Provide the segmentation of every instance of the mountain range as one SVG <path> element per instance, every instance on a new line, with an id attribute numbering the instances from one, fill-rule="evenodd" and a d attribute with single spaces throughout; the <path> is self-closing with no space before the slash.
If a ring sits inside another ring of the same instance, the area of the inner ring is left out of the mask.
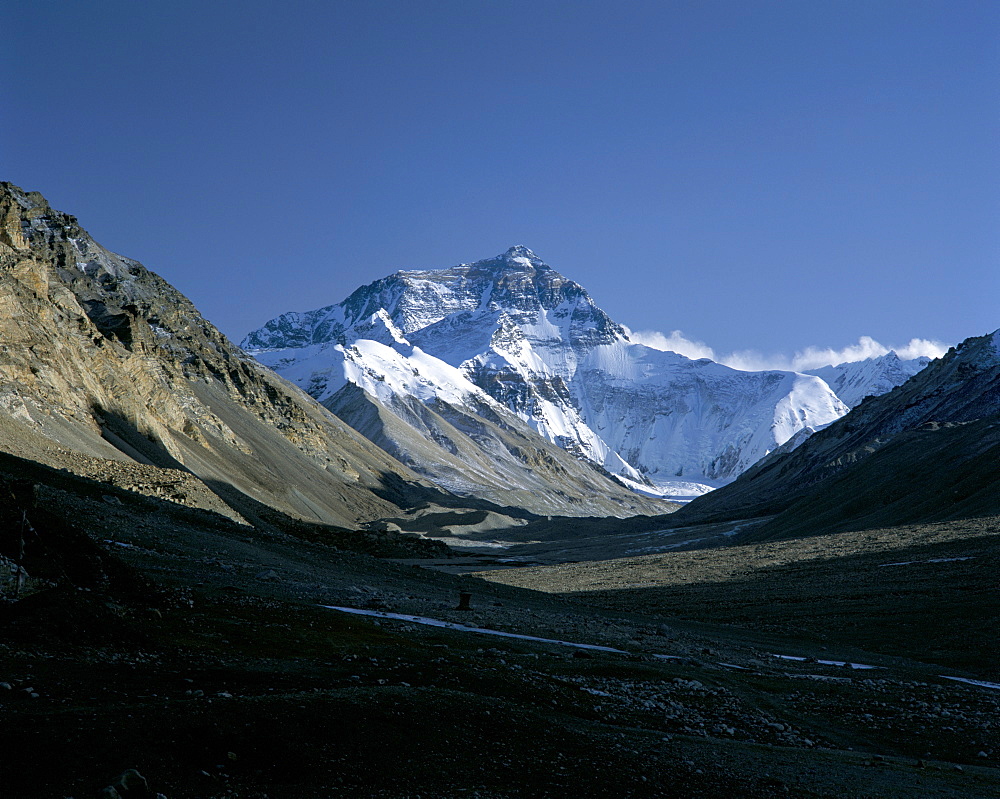
<path id="1" fill-rule="evenodd" d="M 495 259 L 436 272 L 396 273 L 319 312 L 281 316 L 246 342 L 290 379 L 281 378 L 227 339 L 181 294 L 138 262 L 107 250 L 39 194 L 0 183 L 0 707 L 5 791 L 12 796 L 360 796 L 833 797 L 1000 796 L 995 578 L 1000 511 L 1000 332 L 967 340 L 928 365 L 886 357 L 804 373 L 738 371 L 641 346 L 574 284 L 519 247 Z M 694 477 L 719 487 L 681 507 L 649 495 Z"/>
<path id="2" fill-rule="evenodd" d="M 441 270 L 398 272 L 354 291 L 345 301 L 312 311 L 284 313 L 248 335 L 241 346 L 392 453 L 408 448 L 397 424 L 394 435 L 371 427 L 372 410 L 360 411 L 363 396 L 380 408 L 396 407 L 402 417 L 414 413 L 414 401 L 459 415 L 504 414 L 513 415 L 549 441 L 604 468 L 637 491 L 677 498 L 690 498 L 734 479 L 768 452 L 832 423 L 867 395 L 885 392 L 926 366 L 927 358 L 903 361 L 894 352 L 878 358 L 805 372 L 736 370 L 705 359 L 696 360 L 631 341 L 629 330 L 600 309 L 582 286 L 562 276 L 526 247 L 516 245 L 497 257 Z M 468 490 L 456 473 L 444 474 L 416 458 L 404 458 L 410 467 L 457 490 Z"/>
<path id="3" fill-rule="evenodd" d="M 864 395 L 878 393 L 921 371 L 926 361 L 902 361 L 894 354 L 804 374 L 777 371 L 745 372 L 631 342 L 628 329 L 610 319 L 579 285 L 561 276 L 525 247 L 515 247 L 492 259 L 438 271 L 399 272 L 354 292 L 344 302 L 307 313 L 282 315 L 247 337 L 243 345 L 292 382 L 286 382 L 229 342 L 175 289 L 137 262 L 101 248 L 73 217 L 53 210 L 41 195 L 0 183 L 0 258 L 5 269 L 0 433 L 5 449 L 120 482 L 153 486 L 161 495 L 247 521 L 266 509 L 346 528 L 383 522 L 430 531 L 441 518 L 462 529 L 502 529 L 549 516 L 656 516 L 675 509 L 657 496 L 689 496 L 730 482 L 770 452 L 777 457 L 842 416 Z"/>

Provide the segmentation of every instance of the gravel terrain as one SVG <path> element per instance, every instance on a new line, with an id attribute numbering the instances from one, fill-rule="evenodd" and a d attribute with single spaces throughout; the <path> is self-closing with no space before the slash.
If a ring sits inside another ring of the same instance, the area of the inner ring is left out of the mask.
<path id="1" fill-rule="evenodd" d="M 423 568 L 444 554 L 435 545 L 388 532 L 352 533 L 269 515 L 253 527 L 213 512 L 11 458 L 1 463 L 2 528 L 9 533 L 25 517 L 31 525 L 25 562 L 31 576 L 17 602 L 8 581 L 0 611 L 0 733 L 5 791 L 14 797 L 93 797 L 134 768 L 148 784 L 119 795 L 182 797 L 262 797 L 771 796 L 1000 797 L 999 691 L 937 676 L 990 677 L 987 671 L 946 668 L 942 662 L 822 640 L 791 625 L 720 624 L 711 612 L 668 612 L 615 591 L 550 593 L 495 583 L 499 576 L 524 579 L 547 570 L 521 569 L 488 573 L 489 580 Z M 620 649 L 618 654 L 328 611 L 323 604 L 425 616 L 464 625 Z M 676 585 L 712 588 L 721 604 L 741 580 Z M 819 663 L 844 659 L 876 670 Z M 457 610 L 462 592 L 471 594 L 470 610 Z M 784 660 L 776 653 L 813 659 Z"/>
<path id="2" fill-rule="evenodd" d="M 858 648 L 970 672 L 966 675 L 1000 682 L 1000 651 L 994 631 L 1000 608 L 995 589 L 1000 531 L 1000 516 L 842 533 L 771 543 L 720 547 L 600 561 L 502 570 L 483 574 L 488 580 L 574 597 L 600 606 L 679 617 L 764 633 L 819 653 L 821 647 L 846 653 Z"/>

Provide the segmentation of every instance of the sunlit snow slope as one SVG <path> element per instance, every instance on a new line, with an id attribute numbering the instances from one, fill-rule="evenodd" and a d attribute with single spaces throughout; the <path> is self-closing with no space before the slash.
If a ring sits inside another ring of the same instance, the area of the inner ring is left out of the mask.
<path id="1" fill-rule="evenodd" d="M 553 270 L 527 248 L 518 246 L 495 258 L 438 271 L 401 271 L 359 289 L 343 302 L 305 313 L 285 313 L 249 335 L 242 344 L 257 358 L 325 403 L 351 383 L 386 402 L 393 395 L 472 406 L 487 397 L 508 409 L 550 441 L 609 470 L 639 490 L 677 497 L 692 496 L 726 483 L 800 431 L 822 428 L 847 412 L 848 406 L 821 376 L 782 371 L 742 372 L 705 359 L 697 361 L 632 342 L 626 329 L 598 308 L 584 289 Z M 852 371 L 842 380 L 856 392 L 869 390 Z"/>

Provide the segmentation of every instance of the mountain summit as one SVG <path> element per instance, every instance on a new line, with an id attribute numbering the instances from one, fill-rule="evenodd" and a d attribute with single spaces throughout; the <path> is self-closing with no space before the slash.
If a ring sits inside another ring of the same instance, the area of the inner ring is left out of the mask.
<path id="1" fill-rule="evenodd" d="M 511 265 L 515 263 L 519 263 L 542 270 L 551 268 L 535 254 L 532 250 L 525 246 L 521 245 L 515 245 L 510 248 L 496 260 L 502 260 Z"/>
<path id="2" fill-rule="evenodd" d="M 336 407 L 335 395 L 350 383 L 383 398 L 390 389 L 384 380 L 378 387 L 360 376 L 358 341 L 375 341 L 405 360 L 417 349 L 422 359 L 435 358 L 479 392 L 510 411 L 551 442 L 601 466 L 638 489 L 671 496 L 691 496 L 727 482 L 800 431 L 822 428 L 847 412 L 847 407 L 820 377 L 781 371 L 743 372 L 703 359 L 697 361 L 632 342 L 626 329 L 601 310 L 583 287 L 546 265 L 531 249 L 518 245 L 495 257 L 442 270 L 400 271 L 354 291 L 345 301 L 308 312 L 283 314 L 247 336 L 242 346 L 327 405 Z M 416 396 L 415 389 L 394 382 L 396 395 Z M 387 366 L 368 363 L 375 374 Z"/>
<path id="3" fill-rule="evenodd" d="M 366 333 L 373 317 L 383 310 L 400 334 L 419 344 L 431 337 L 446 337 L 456 327 L 450 321 L 446 329 L 434 329 L 436 324 L 474 313 L 478 322 L 495 325 L 501 313 L 526 321 L 562 307 L 564 311 L 574 308 L 577 322 L 607 333 L 624 334 L 624 328 L 614 324 L 593 302 L 583 288 L 555 272 L 527 247 L 518 245 L 495 257 L 442 270 L 400 271 L 358 289 L 342 302 L 304 313 L 284 313 L 248 335 L 241 344 L 247 350 L 276 349 L 332 342 L 343 344 Z M 495 314 L 497 319 L 485 320 L 483 314 Z"/>

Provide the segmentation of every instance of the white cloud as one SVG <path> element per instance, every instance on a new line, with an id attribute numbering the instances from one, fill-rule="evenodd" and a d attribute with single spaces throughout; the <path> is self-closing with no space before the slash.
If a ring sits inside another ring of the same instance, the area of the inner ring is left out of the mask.
<path id="1" fill-rule="evenodd" d="M 716 359 L 714 351 L 711 347 L 702 342 L 686 338 L 680 330 L 675 330 L 666 335 L 658 331 L 628 331 L 629 338 L 635 343 L 642 344 L 651 348 L 663 351 L 671 351 L 695 360 L 702 358 Z"/>
<path id="2" fill-rule="evenodd" d="M 940 342 L 923 339 L 914 338 L 904 347 L 888 347 L 868 336 L 861 336 L 857 343 L 839 350 L 811 347 L 796 353 L 792 360 L 792 368 L 798 371 L 859 361 L 884 355 L 893 350 L 902 360 L 908 360 L 922 356 L 936 358 L 944 355 L 948 347 Z"/>
<path id="3" fill-rule="evenodd" d="M 745 371 L 778 370 L 801 371 L 863 360 L 884 355 L 894 349 L 900 359 L 907 360 L 923 356 L 931 358 L 941 357 L 948 350 L 948 345 L 928 339 L 913 338 L 904 347 L 889 347 L 868 336 L 861 336 L 855 344 L 851 344 L 839 349 L 810 346 L 791 355 L 776 353 L 767 355 L 755 350 L 742 350 L 717 356 L 713 348 L 703 342 L 688 339 L 680 330 L 674 330 L 668 335 L 655 331 L 645 331 L 629 332 L 631 340 L 659 350 L 672 351 L 693 359 L 708 358 L 736 369 Z"/>
<path id="4" fill-rule="evenodd" d="M 733 352 L 719 358 L 718 362 L 735 369 L 746 371 L 781 370 L 791 370 L 791 359 L 787 356 L 779 354 L 764 355 L 758 351 L 748 349 Z"/>
<path id="5" fill-rule="evenodd" d="M 795 353 L 792 359 L 793 370 L 800 371 L 831 365 L 854 362 L 886 355 L 891 350 L 869 336 L 861 336 L 856 344 L 849 345 L 839 350 L 830 348 L 808 347 L 804 350 Z"/>
<path id="6" fill-rule="evenodd" d="M 912 338 L 906 347 L 895 349 L 900 358 L 905 360 L 925 356 L 933 359 L 941 357 L 946 353 L 949 347 L 948 345 L 938 341 L 916 338 Z"/>

